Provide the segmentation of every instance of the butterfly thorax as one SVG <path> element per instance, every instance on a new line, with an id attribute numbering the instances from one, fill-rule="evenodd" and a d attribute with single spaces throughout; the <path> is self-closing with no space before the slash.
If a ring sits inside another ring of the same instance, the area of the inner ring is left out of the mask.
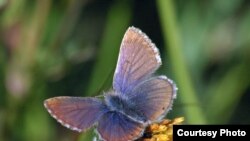
<path id="1" fill-rule="evenodd" d="M 105 102 L 108 107 L 111 111 L 114 111 L 119 112 L 131 118 L 136 121 L 142 122 L 146 122 L 147 120 L 143 113 L 140 111 L 135 107 L 135 103 L 133 103 L 128 99 L 123 98 L 122 95 L 123 94 L 118 94 L 118 93 L 114 91 L 111 91 L 105 94 Z"/>

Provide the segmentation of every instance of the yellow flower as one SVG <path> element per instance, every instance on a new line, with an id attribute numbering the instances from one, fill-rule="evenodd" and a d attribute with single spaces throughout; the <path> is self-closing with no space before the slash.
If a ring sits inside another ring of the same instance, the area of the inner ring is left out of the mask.
<path id="1" fill-rule="evenodd" d="M 172 120 L 166 119 L 165 119 L 158 123 L 154 123 L 148 126 L 145 131 L 143 137 L 142 137 L 136 141 L 172 141 L 173 139 L 173 125 L 177 125 L 182 123 L 184 120 L 184 118 L 183 117 L 179 117 Z"/>

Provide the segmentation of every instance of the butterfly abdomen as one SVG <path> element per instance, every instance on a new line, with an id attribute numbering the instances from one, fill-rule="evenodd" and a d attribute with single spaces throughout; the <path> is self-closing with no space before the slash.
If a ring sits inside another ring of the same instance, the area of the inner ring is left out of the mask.
<path id="1" fill-rule="evenodd" d="M 111 111 L 114 111 L 119 112 L 129 117 L 135 121 L 142 122 L 146 122 L 147 120 L 145 114 L 138 110 L 137 111 L 136 104 L 132 102 L 122 98 L 122 97 L 116 94 L 114 93 L 116 92 L 110 92 L 110 95 L 109 93 L 105 95 L 105 101 L 108 107 Z"/>
<path id="2" fill-rule="evenodd" d="M 111 111 L 122 111 L 123 108 L 125 103 L 123 103 L 122 99 L 115 94 L 113 93 L 115 92 L 111 92 L 105 95 L 105 100 L 106 104 Z"/>

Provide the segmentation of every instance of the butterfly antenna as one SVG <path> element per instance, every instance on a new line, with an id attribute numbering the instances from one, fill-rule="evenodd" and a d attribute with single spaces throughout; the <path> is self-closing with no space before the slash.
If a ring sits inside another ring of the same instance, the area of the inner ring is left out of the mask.
<path id="1" fill-rule="evenodd" d="M 110 80 L 111 77 L 112 79 L 112 75 L 113 73 L 111 72 L 114 72 L 114 67 L 110 72 L 106 79 L 105 78 L 104 84 L 103 82 L 100 88 L 95 94 L 99 94 L 101 95 L 94 96 L 97 97 L 104 97 L 102 96 L 104 95 L 100 94 L 102 90 L 103 91 L 106 87 L 107 85 Z"/>
<path id="2" fill-rule="evenodd" d="M 105 96 L 101 94 L 101 95 L 94 96 L 94 97 L 99 98 L 103 98 Z"/>

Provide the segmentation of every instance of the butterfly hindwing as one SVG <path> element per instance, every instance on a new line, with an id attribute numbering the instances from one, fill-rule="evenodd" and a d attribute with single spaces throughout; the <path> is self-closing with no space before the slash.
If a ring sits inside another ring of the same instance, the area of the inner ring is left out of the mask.
<path id="1" fill-rule="evenodd" d="M 70 97 L 55 97 L 53 98 L 47 99 L 44 103 L 45 106 L 50 114 L 59 122 L 64 126 L 71 129 L 79 132 L 84 131 L 89 128 L 93 126 L 99 119 L 107 110 L 106 106 L 103 103 L 103 102 L 96 98 Z"/>
<path id="2" fill-rule="evenodd" d="M 97 130 L 98 133 L 102 139 L 102 140 L 107 141 L 131 141 L 136 139 L 140 137 L 144 130 L 144 125 L 135 121 L 134 121 L 121 113 L 115 111 L 111 111 L 106 113 L 100 119 L 98 123 Z"/>
<path id="3" fill-rule="evenodd" d="M 157 77 L 153 77 L 145 81 L 135 88 L 133 92 L 129 95 L 128 101 L 131 103 L 135 103 L 134 109 L 137 111 L 141 111 L 139 112 L 146 117 L 143 117 L 149 121 L 154 121 L 158 120 L 167 113 L 166 112 L 170 110 L 172 106 L 173 100 L 175 98 L 176 94 L 176 89 L 177 89 L 174 83 L 165 76 L 159 76 Z"/>
<path id="4" fill-rule="evenodd" d="M 161 61 L 158 49 L 155 46 L 150 40 L 147 36 L 138 29 L 133 27 L 130 27 L 126 32 L 123 39 L 121 44 L 120 51 L 116 68 L 113 81 L 113 88 L 117 91 L 122 93 L 123 94 L 128 93 L 138 84 L 142 81 L 151 76 L 151 74 L 155 72 L 156 69 L 161 65 Z"/>

